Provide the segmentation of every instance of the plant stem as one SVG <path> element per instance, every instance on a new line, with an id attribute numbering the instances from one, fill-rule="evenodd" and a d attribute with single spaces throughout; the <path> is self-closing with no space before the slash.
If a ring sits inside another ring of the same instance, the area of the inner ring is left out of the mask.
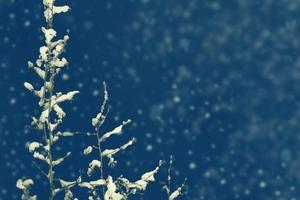
<path id="1" fill-rule="evenodd" d="M 171 185 L 171 173 L 173 161 L 173 158 L 171 154 L 169 162 L 168 175 L 168 190 L 167 191 L 168 197 L 170 197 Z"/>
<path id="2" fill-rule="evenodd" d="M 48 115 L 47 119 L 48 131 L 48 143 L 49 147 L 48 156 L 49 160 L 48 179 L 50 187 L 50 193 L 49 200 L 53 200 L 55 195 L 54 192 L 55 189 L 53 179 L 54 181 L 53 161 L 52 149 L 53 139 L 53 133 L 50 126 L 51 122 L 50 118 L 51 112 L 51 106 L 54 87 L 55 70 L 51 64 L 51 58 L 52 60 L 51 51 L 51 41 L 48 45 L 47 43 L 48 52 L 48 56 L 46 68 L 46 73 L 47 75 L 47 71 L 50 70 L 50 82 L 49 95 L 48 100 L 49 98 L 48 107 Z M 53 6 L 51 9 L 51 14 L 52 16 L 50 20 L 48 21 L 47 26 L 48 29 L 53 27 Z"/>
<path id="3" fill-rule="evenodd" d="M 99 128 L 97 128 L 97 143 L 99 154 L 101 164 L 100 171 L 100 178 L 103 179 L 104 179 L 104 171 L 103 166 L 104 168 L 103 162 L 102 151 L 101 147 L 100 134 Z M 103 186 L 102 185 L 103 200 L 104 198 L 105 190 Z"/>
<path id="4" fill-rule="evenodd" d="M 56 69 L 51 68 L 50 87 L 49 92 L 49 96 L 48 115 L 47 119 L 48 129 L 48 134 L 49 132 L 48 141 L 49 149 L 48 153 L 49 159 L 49 167 L 48 176 L 50 187 L 50 195 L 49 200 L 53 200 L 55 194 L 54 193 L 55 188 L 54 187 L 53 178 L 54 180 L 53 163 L 52 149 L 53 139 L 53 133 L 50 127 L 51 120 L 50 122 L 51 106 L 53 93 L 54 81 L 55 73 L 56 72 L 52 71 Z"/>
<path id="5" fill-rule="evenodd" d="M 104 98 L 103 102 L 101 106 L 100 113 L 100 119 L 97 120 L 100 120 L 100 124 L 98 124 L 96 128 L 97 144 L 98 149 L 99 153 L 100 163 L 101 161 L 100 174 L 100 178 L 103 179 L 104 179 L 104 168 L 102 152 L 101 145 L 100 128 L 104 122 L 106 118 L 106 114 L 104 114 L 105 110 L 105 107 L 108 100 L 108 94 L 105 81 L 104 83 L 103 81 L 104 93 Z M 102 188 L 102 192 L 103 198 L 104 200 L 105 190 L 104 186 L 103 185 Z"/>

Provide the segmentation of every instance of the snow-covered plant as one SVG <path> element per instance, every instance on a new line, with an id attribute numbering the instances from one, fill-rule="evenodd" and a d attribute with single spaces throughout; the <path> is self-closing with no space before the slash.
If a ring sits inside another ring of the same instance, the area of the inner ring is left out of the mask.
<path id="1" fill-rule="evenodd" d="M 131 120 L 127 120 L 109 132 L 102 133 L 101 128 L 106 119 L 107 113 L 106 105 L 108 100 L 108 94 L 106 85 L 104 82 L 104 100 L 97 115 L 91 121 L 96 133 L 84 133 L 84 135 L 95 137 L 95 142 L 82 150 L 84 155 L 91 157 L 86 170 L 87 179 L 80 175 L 76 180 L 67 181 L 57 176 L 56 167 L 63 164 L 64 160 L 71 156 L 71 152 L 67 152 L 59 157 L 55 157 L 53 151 L 53 147 L 61 138 L 66 137 L 74 136 L 79 133 L 59 131 L 59 127 L 66 115 L 61 105 L 67 101 L 71 101 L 80 92 L 76 90 L 65 93 L 55 91 L 55 79 L 60 72 L 68 65 L 68 60 L 61 55 L 64 53 L 69 36 L 65 35 L 62 39 L 55 39 L 57 34 L 53 27 L 53 19 L 56 14 L 68 12 L 70 9 L 68 5 L 57 6 L 55 0 L 43 0 L 44 10 L 44 17 L 48 26 L 40 28 L 44 35 L 44 45 L 39 48 L 39 55 L 35 62 L 28 61 L 28 67 L 34 70 L 43 83 L 41 87 L 37 88 L 28 82 L 24 82 L 24 87 L 39 98 L 40 114 L 36 117 L 32 117 L 31 127 L 41 132 L 41 137 L 35 141 L 31 141 L 28 146 L 28 150 L 36 161 L 33 162 L 48 181 L 49 187 L 49 200 L 57 199 L 59 193 L 64 193 L 64 200 L 77 200 L 73 192 L 80 188 L 86 188 L 89 195 L 88 200 L 126 200 L 130 195 L 139 193 L 145 191 L 149 183 L 155 181 L 155 175 L 159 170 L 163 161 L 159 161 L 157 167 L 141 175 L 140 179 L 132 181 L 123 176 L 115 177 L 106 172 L 106 168 L 114 167 L 117 164 L 116 155 L 121 151 L 126 149 L 134 143 L 134 137 L 122 145 L 111 149 L 102 149 L 102 143 L 111 138 L 122 134 L 123 127 L 131 123 Z M 32 179 L 23 179 L 18 180 L 16 185 L 22 192 L 22 200 L 37 200 L 37 195 L 30 195 L 30 189 L 34 182 Z M 170 194 L 170 187 L 168 187 L 169 200 L 174 200 L 179 196 L 184 185 L 183 185 Z M 94 173 L 97 169 L 98 173 Z M 96 177 L 99 173 L 101 175 Z"/>
<path id="2" fill-rule="evenodd" d="M 66 114 L 60 105 L 66 101 L 71 101 L 79 91 L 72 91 L 65 94 L 58 92 L 54 92 L 55 80 L 56 77 L 63 68 L 67 66 L 68 63 L 66 58 L 62 57 L 63 52 L 65 51 L 65 47 L 70 36 L 66 35 L 61 39 L 55 40 L 56 32 L 53 28 L 53 19 L 54 15 L 67 12 L 69 9 L 68 5 L 60 6 L 54 5 L 55 1 L 53 0 L 43 0 L 44 10 L 45 8 L 44 16 L 47 23 L 47 27 L 42 27 L 41 30 L 44 35 L 44 45 L 39 48 L 39 56 L 35 62 L 28 61 L 28 67 L 34 70 L 43 82 L 42 86 L 39 88 L 35 88 L 31 83 L 27 82 L 24 83 L 24 87 L 39 98 L 39 102 L 38 104 L 41 109 L 41 114 L 37 117 L 32 117 L 32 121 L 31 125 L 38 130 L 42 132 L 42 140 L 31 142 L 28 147 L 30 153 L 32 153 L 33 157 L 41 163 L 36 164 L 48 180 L 50 189 L 49 200 L 52 200 L 59 192 L 67 190 L 65 189 L 67 188 L 58 186 L 55 182 L 57 179 L 55 172 L 55 167 L 61 164 L 65 159 L 71 155 L 71 151 L 60 157 L 55 158 L 53 154 L 53 145 L 63 136 L 56 133 L 56 131 Z M 28 187 L 23 188 L 23 194 L 27 191 Z M 56 113 L 56 117 L 52 117 L 52 113 Z M 20 184 L 20 180 L 18 180 L 17 185 Z M 46 166 L 42 166 L 43 162 Z M 30 198 L 37 198 L 35 196 Z"/>

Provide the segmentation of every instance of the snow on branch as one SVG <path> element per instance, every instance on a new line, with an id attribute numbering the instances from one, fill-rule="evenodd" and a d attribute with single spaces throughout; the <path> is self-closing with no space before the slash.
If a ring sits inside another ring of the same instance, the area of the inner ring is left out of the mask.
<path id="1" fill-rule="evenodd" d="M 115 183 L 114 184 L 113 180 L 111 176 L 108 176 L 107 185 L 107 189 L 104 196 L 104 200 L 120 200 L 124 199 L 124 195 L 120 194 L 122 193 L 117 192 L 117 187 Z"/>
<path id="2" fill-rule="evenodd" d="M 51 23 L 53 19 L 53 15 L 56 14 L 68 12 L 70 9 L 70 7 L 66 5 L 62 6 L 54 6 L 54 4 L 55 0 L 43 0 L 44 8 L 45 6 L 44 16 L 46 20 L 47 23 Z"/>
<path id="3" fill-rule="evenodd" d="M 110 131 L 106 133 L 100 138 L 100 142 L 103 142 L 108 138 L 113 135 L 120 135 L 122 132 L 123 127 L 131 122 L 130 118 L 129 120 L 125 121 L 123 121 L 122 125 L 120 125 L 112 130 L 113 131 Z"/>
<path id="4" fill-rule="evenodd" d="M 184 182 L 184 183 L 174 191 L 171 193 L 168 199 L 169 200 L 174 200 L 178 198 L 179 196 L 184 194 L 183 189 L 184 191 L 186 180 L 186 178 Z"/>
<path id="5" fill-rule="evenodd" d="M 103 82 L 104 92 L 104 99 L 100 109 L 100 112 L 95 116 L 97 117 L 92 118 L 92 124 L 95 128 L 97 132 L 98 131 L 100 127 L 101 127 L 104 122 L 106 118 L 105 109 L 108 99 L 108 94 L 107 87 L 105 82 Z"/>
<path id="6" fill-rule="evenodd" d="M 17 188 L 21 190 L 22 190 L 22 194 L 21 199 L 24 200 L 37 200 L 37 196 L 36 195 L 32 196 L 30 194 L 30 188 L 34 183 L 35 182 L 31 179 L 18 179 L 16 185 Z"/>
<path id="7" fill-rule="evenodd" d="M 89 163 L 89 165 L 87 173 L 88 176 L 91 176 L 95 169 L 98 168 L 100 169 L 102 166 L 102 165 L 101 161 L 95 159 Z"/>
<path id="8" fill-rule="evenodd" d="M 101 154 L 102 157 L 106 157 L 110 160 L 109 161 L 108 165 L 110 166 L 114 166 L 117 162 L 117 160 L 116 162 L 113 156 L 117 153 L 122 150 L 125 150 L 128 146 L 132 145 L 135 140 L 134 138 L 132 139 L 125 144 L 118 148 L 114 149 L 108 149 L 104 150 Z"/>

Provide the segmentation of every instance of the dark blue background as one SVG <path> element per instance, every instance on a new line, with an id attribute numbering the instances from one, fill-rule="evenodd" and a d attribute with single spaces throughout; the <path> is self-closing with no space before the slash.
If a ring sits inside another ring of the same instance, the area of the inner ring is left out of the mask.
<path id="1" fill-rule="evenodd" d="M 155 167 L 159 159 L 167 160 L 170 154 L 174 155 L 175 161 L 173 186 L 180 185 L 186 176 L 188 187 L 187 194 L 179 199 L 200 200 L 228 200 L 232 199 L 293 200 L 299 199 L 300 173 L 300 103 L 300 26 L 299 22 L 300 0 L 230 0 L 226 1 L 208 0 L 118 0 L 57 1 L 60 5 L 67 3 L 73 9 L 70 13 L 57 16 L 55 25 L 60 37 L 69 28 L 71 37 L 66 53 L 70 66 L 57 81 L 57 89 L 64 92 L 78 88 L 82 93 L 70 104 L 66 104 L 67 117 L 62 130 L 92 131 L 90 119 L 97 113 L 103 96 L 102 81 L 106 81 L 109 87 L 111 110 L 104 129 L 109 130 L 129 117 L 135 122 L 127 127 L 123 136 L 109 140 L 106 147 L 115 147 L 134 136 L 138 139 L 136 145 L 118 156 L 119 164 L 111 173 L 116 174 L 125 174 L 133 180 L 138 178 L 140 174 Z M 41 82 L 34 73 L 25 66 L 28 60 L 34 61 L 38 55 L 38 49 L 43 43 L 40 28 L 44 24 L 42 1 L 34 0 L 0 0 L 0 162 L 0 200 L 20 199 L 19 191 L 15 187 L 16 180 L 21 177 L 38 177 L 38 170 L 31 165 L 32 159 L 26 147 L 26 142 L 37 140 L 41 136 L 33 130 L 24 130 L 24 126 L 30 123 L 30 116 L 38 114 L 37 99 L 23 89 L 23 82 L 28 81 L 37 85 Z M 76 137 L 62 142 L 60 155 L 69 150 L 75 151 L 74 156 L 57 173 L 66 178 L 77 176 L 79 168 L 85 170 L 90 159 L 76 154 L 93 141 L 82 137 Z M 166 179 L 167 166 L 165 165 L 158 176 L 158 181 L 150 186 L 143 199 L 166 199 L 160 187 Z M 37 193 L 44 191 L 42 185 L 34 188 Z M 35 183 L 46 182 L 41 176 Z"/>

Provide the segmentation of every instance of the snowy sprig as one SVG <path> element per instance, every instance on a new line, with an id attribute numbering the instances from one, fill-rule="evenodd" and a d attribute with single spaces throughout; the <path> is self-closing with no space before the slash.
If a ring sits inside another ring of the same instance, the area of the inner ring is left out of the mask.
<path id="1" fill-rule="evenodd" d="M 186 178 L 184 182 L 184 183 L 170 194 L 168 200 L 174 200 L 178 198 L 179 196 L 184 195 L 183 189 L 184 191 L 185 186 Z"/>
<path id="2" fill-rule="evenodd" d="M 131 122 L 131 121 L 129 118 L 127 121 L 123 121 L 123 123 L 117 127 L 113 129 L 113 130 L 106 133 L 102 136 L 101 135 L 100 142 L 103 142 L 108 138 L 113 135 L 120 135 L 122 133 L 123 127 Z"/>
<path id="3" fill-rule="evenodd" d="M 134 138 L 132 139 L 125 144 L 119 147 L 120 148 L 110 149 L 105 149 L 101 154 L 101 155 L 103 158 L 106 157 L 109 159 L 108 165 L 110 166 L 114 166 L 117 162 L 114 157 L 114 155 L 121 151 L 121 150 L 125 150 L 128 146 L 132 145 L 135 139 Z"/>
<path id="4" fill-rule="evenodd" d="M 56 182 L 57 178 L 55 175 L 54 167 L 62 164 L 65 159 L 71 155 L 71 152 L 67 152 L 64 156 L 55 158 L 53 154 L 53 146 L 59 139 L 63 135 L 54 132 L 63 121 L 66 114 L 61 105 L 64 101 L 71 101 L 79 91 L 72 91 L 65 94 L 58 92 L 54 93 L 54 87 L 55 79 L 63 67 L 67 66 L 68 62 L 66 58 L 62 57 L 62 55 L 65 51 L 65 49 L 69 36 L 65 35 L 62 39 L 55 40 L 57 33 L 53 27 L 53 18 L 55 14 L 63 13 L 69 11 L 69 6 L 55 6 L 55 0 L 43 0 L 44 9 L 45 9 L 44 15 L 47 23 L 47 27 L 42 27 L 41 30 L 45 38 L 44 42 L 46 43 L 39 48 L 39 55 L 35 62 L 28 61 L 28 67 L 34 70 L 43 83 L 39 88 L 35 88 L 32 83 L 28 82 L 23 83 L 25 88 L 39 98 L 38 106 L 41 107 L 41 112 L 38 117 L 32 117 L 31 125 L 43 133 L 43 141 L 35 141 L 30 143 L 28 147 L 29 152 L 32 153 L 32 157 L 47 164 L 47 168 L 45 171 L 42 166 L 35 164 L 41 172 L 45 175 L 48 180 L 50 193 L 49 200 L 52 200 L 62 188 Z M 72 196 L 69 190 L 66 193 L 66 199 Z M 17 185 L 20 190 L 20 180 Z M 54 112 L 56 116 L 55 119 L 52 114 Z"/>
<path id="5" fill-rule="evenodd" d="M 107 113 L 105 113 L 107 101 L 108 101 L 108 94 L 107 87 L 105 82 L 103 82 L 104 92 L 104 99 L 100 109 L 100 112 L 95 116 L 97 117 L 92 118 L 92 124 L 97 132 L 98 132 L 100 128 L 105 121 Z"/>
<path id="6" fill-rule="evenodd" d="M 134 194 L 138 191 L 143 192 L 149 183 L 155 181 L 154 175 L 158 172 L 161 166 L 162 162 L 159 162 L 159 166 L 154 169 L 154 170 L 144 173 L 138 181 L 132 182 L 128 181 L 128 179 L 122 176 L 122 177 L 117 178 L 114 182 L 114 178 L 109 174 L 105 179 L 104 169 L 105 165 L 104 158 L 108 158 L 107 166 L 111 167 L 116 165 L 117 162 L 115 157 L 120 151 L 125 150 L 134 143 L 135 139 L 134 138 L 130 140 L 126 143 L 117 148 L 111 149 L 102 149 L 102 143 L 104 142 L 113 136 L 118 136 L 122 134 L 124 127 L 129 124 L 132 120 L 127 120 L 122 122 L 122 124 L 111 130 L 103 134 L 100 133 L 100 129 L 106 118 L 107 113 L 105 112 L 108 99 L 108 93 L 107 88 L 105 83 L 103 83 L 104 89 L 104 99 L 102 104 L 100 108 L 100 112 L 92 120 L 92 124 L 96 131 L 96 145 L 90 145 L 86 147 L 83 151 L 84 156 L 90 155 L 93 150 L 98 150 L 98 158 L 91 161 L 88 167 L 87 174 L 88 176 L 92 176 L 93 172 L 98 168 L 100 172 L 100 179 L 97 181 L 89 181 L 79 184 L 80 187 L 84 187 L 93 192 L 97 188 L 102 187 L 102 199 L 107 200 L 126 200 L 130 194 Z"/>
<path id="7" fill-rule="evenodd" d="M 170 156 L 168 172 L 167 180 L 167 184 L 163 186 L 163 188 L 166 192 L 168 196 L 168 200 L 174 200 L 178 198 L 179 196 L 184 195 L 184 191 L 187 179 L 185 177 L 185 179 L 181 186 L 177 187 L 174 191 L 172 191 L 171 184 L 172 177 L 171 173 L 172 173 L 173 162 L 173 158 L 174 157 Z"/>

